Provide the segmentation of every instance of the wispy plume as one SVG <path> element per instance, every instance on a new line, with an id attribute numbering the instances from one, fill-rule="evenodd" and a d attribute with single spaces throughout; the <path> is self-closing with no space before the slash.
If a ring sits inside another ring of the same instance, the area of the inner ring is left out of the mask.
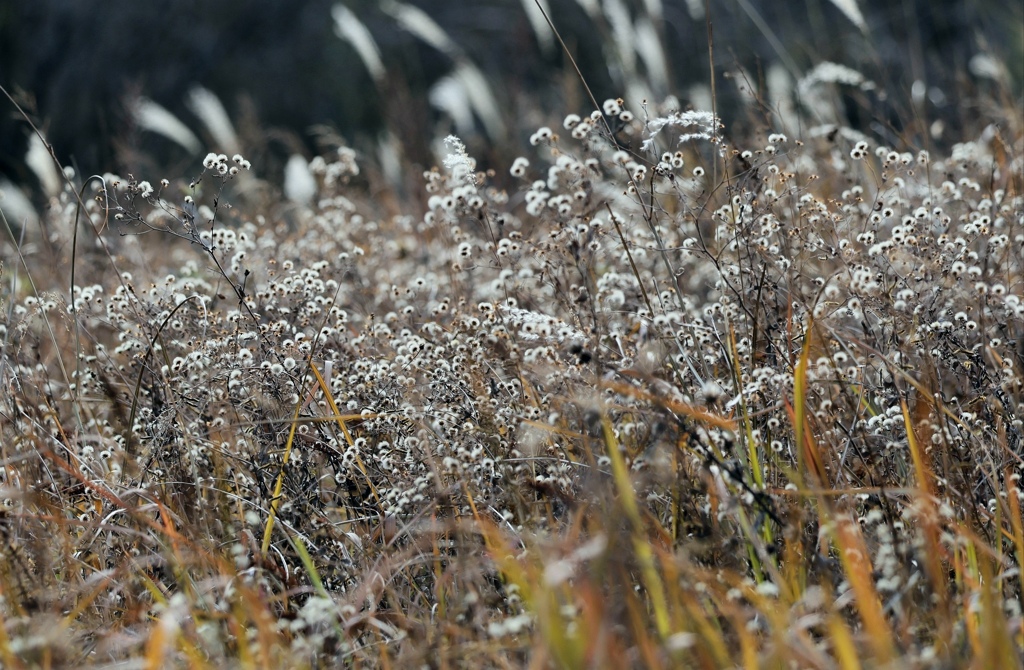
<path id="1" fill-rule="evenodd" d="M 203 87 L 195 86 L 189 93 L 187 104 L 189 108 L 203 124 L 219 149 L 228 154 L 238 153 L 241 149 L 236 131 L 224 106 L 218 97 L 214 93 Z"/>
<path id="2" fill-rule="evenodd" d="M 521 0 L 523 8 L 541 48 L 544 53 L 551 53 L 554 46 L 554 40 L 552 32 L 545 18 L 545 13 L 549 16 L 552 14 L 547 0 Z"/>
<path id="3" fill-rule="evenodd" d="M 865 19 L 856 0 L 831 0 L 832 4 L 836 7 L 862 32 L 866 34 L 868 29 Z"/>
<path id="4" fill-rule="evenodd" d="M 134 103 L 131 110 L 133 118 L 140 128 L 163 136 L 184 148 L 191 154 L 199 154 L 202 149 L 202 144 L 197 136 L 181 121 L 167 109 L 148 98 L 140 97 Z"/>
<path id="5" fill-rule="evenodd" d="M 45 194 L 52 197 L 61 191 L 61 178 L 51 156 L 42 139 L 34 133 L 29 137 L 29 148 L 25 156 L 25 163 L 31 169 L 38 179 Z"/>
<path id="6" fill-rule="evenodd" d="M 716 131 L 719 121 L 712 112 L 704 111 L 688 111 L 684 112 L 675 112 L 663 117 L 656 117 L 649 120 L 646 125 L 647 136 L 642 145 L 642 150 L 646 152 L 656 152 L 655 138 L 665 127 L 677 127 L 686 131 L 676 139 L 679 144 L 696 139 L 711 139 Z"/>
<path id="7" fill-rule="evenodd" d="M 334 21 L 334 29 L 337 36 L 351 45 L 358 55 L 364 66 L 378 85 L 384 82 L 386 74 L 380 51 L 370 32 L 354 13 L 343 4 L 339 3 L 332 7 L 332 17 Z"/>

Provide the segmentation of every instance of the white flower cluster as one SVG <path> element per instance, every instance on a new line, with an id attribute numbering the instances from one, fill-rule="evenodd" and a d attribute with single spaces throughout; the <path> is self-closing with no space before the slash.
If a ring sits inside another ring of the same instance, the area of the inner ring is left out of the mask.
<path id="1" fill-rule="evenodd" d="M 236 165 L 230 165 L 227 156 L 223 154 L 208 153 L 202 162 L 205 169 L 219 173 L 221 176 L 234 175 L 238 174 L 240 169 L 251 170 L 251 163 L 239 154 L 235 154 L 230 161 Z"/>

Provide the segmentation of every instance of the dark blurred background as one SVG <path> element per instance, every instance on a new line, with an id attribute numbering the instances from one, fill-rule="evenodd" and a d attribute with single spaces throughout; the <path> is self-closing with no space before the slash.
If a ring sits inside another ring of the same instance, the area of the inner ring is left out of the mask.
<path id="1" fill-rule="evenodd" d="M 472 148 L 487 153 L 520 146 L 539 124 L 556 125 L 567 111 L 589 112 L 591 105 L 564 55 L 521 0 L 371 2 L 367 0 L 247 1 L 0 0 L 0 83 L 30 112 L 64 163 L 76 166 L 80 174 L 149 169 L 173 178 L 176 170 L 194 169 L 208 149 L 221 149 L 188 100 L 196 85 L 214 93 L 233 122 L 241 147 L 267 173 L 280 169 L 289 154 L 314 155 L 326 137 L 342 138 L 377 162 L 385 146 L 413 171 L 431 163 L 430 147 L 435 138 L 457 130 Z M 772 82 L 795 82 L 823 60 L 852 67 L 877 84 L 877 90 L 856 89 L 839 100 L 844 121 L 867 132 L 925 146 L 959 139 L 979 116 L 971 106 L 985 96 L 1019 106 L 1024 69 L 1024 4 L 1015 0 L 717 0 L 711 2 L 718 105 L 725 123 L 752 126 L 773 124 Z M 703 0 L 546 0 L 550 14 L 598 98 L 644 95 L 656 100 L 675 93 L 683 107 L 707 102 L 709 73 L 708 34 Z M 27 126 L 7 100 L 0 100 L 0 177 L 36 190 L 37 176 L 26 166 Z M 140 96 L 153 101 L 181 120 L 200 140 L 203 148 L 187 147 L 147 130 L 133 111 Z M 366 29 L 378 51 L 384 74 L 372 69 L 338 22 Z M 488 112 L 486 96 L 474 99 L 473 82 L 484 81 L 495 107 Z M 746 79 L 759 100 L 752 102 L 735 82 Z M 433 20 L 442 37 L 423 28 L 422 14 Z M 462 99 L 472 115 L 454 111 Z"/>

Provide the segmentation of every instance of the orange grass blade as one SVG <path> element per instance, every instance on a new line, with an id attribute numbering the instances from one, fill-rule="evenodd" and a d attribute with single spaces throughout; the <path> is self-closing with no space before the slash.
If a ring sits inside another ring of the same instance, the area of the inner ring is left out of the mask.
<path id="1" fill-rule="evenodd" d="M 20 668 L 24 667 L 20 660 L 14 654 L 11 649 L 10 640 L 6 631 L 6 623 L 3 617 L 3 612 L 0 610 L 0 658 L 4 663 L 4 667 L 15 668 Z"/>
<path id="2" fill-rule="evenodd" d="M 897 656 L 890 626 L 886 620 L 879 596 L 874 584 L 869 554 L 858 526 L 848 519 L 836 518 L 834 536 L 845 575 L 854 591 L 855 604 L 877 658 L 879 665 L 884 665 Z"/>
<path id="3" fill-rule="evenodd" d="M 601 386 L 612 390 L 619 394 L 646 400 L 705 424 L 733 432 L 738 432 L 738 426 L 735 421 L 700 409 L 687 404 L 658 396 L 629 385 L 615 382 L 602 381 Z"/>
<path id="4" fill-rule="evenodd" d="M 179 623 L 173 619 L 177 614 L 173 611 L 169 610 L 164 612 L 150 631 L 145 647 L 145 670 L 159 670 L 165 666 L 165 658 L 169 648 L 178 633 Z"/>
<path id="5" fill-rule="evenodd" d="M 1009 519 L 1012 529 L 1012 538 L 1015 549 L 1018 568 L 1024 569 L 1024 523 L 1022 523 L 1022 516 L 1020 500 L 1017 487 L 1012 485 L 1007 485 L 1009 512 Z M 1020 589 L 1019 599 L 1024 603 L 1024 579 L 1019 579 Z M 1004 481 L 1013 483 L 1012 472 L 1008 467 L 1004 475 Z"/>
<path id="6" fill-rule="evenodd" d="M 806 411 L 807 371 L 813 332 L 813 320 L 810 320 L 804 335 L 804 343 L 794 371 L 794 390 L 792 408 L 786 401 L 786 409 L 792 421 L 797 454 L 800 461 L 798 471 L 800 480 L 808 471 L 817 487 L 828 488 L 829 484 L 821 454 L 813 437 Z M 804 487 L 806 482 L 798 481 L 800 488 Z"/>
<path id="7" fill-rule="evenodd" d="M 919 503 L 918 515 L 927 549 L 925 559 L 926 573 L 939 600 L 936 604 L 936 614 L 940 621 L 940 635 L 945 636 L 952 634 L 954 623 L 951 617 L 948 599 L 948 572 L 942 568 L 942 558 L 948 554 L 940 539 L 942 530 L 938 522 L 938 512 L 933 491 L 933 475 L 917 437 L 907 404 L 901 399 L 901 406 L 909 448 L 914 466 L 918 490 L 915 497 Z M 928 405 L 923 402 L 918 402 L 916 410 L 921 425 L 927 419 Z"/>

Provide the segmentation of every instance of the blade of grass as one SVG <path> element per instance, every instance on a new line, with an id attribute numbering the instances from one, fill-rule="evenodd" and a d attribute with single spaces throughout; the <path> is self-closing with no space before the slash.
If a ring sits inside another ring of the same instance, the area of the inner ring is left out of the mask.
<path id="1" fill-rule="evenodd" d="M 354 446 L 354 442 L 345 422 L 345 418 L 340 412 L 333 397 L 333 393 L 326 381 L 315 364 L 311 360 L 309 366 L 333 413 L 333 418 L 337 423 L 350 447 Z M 366 468 L 362 461 L 361 457 L 356 452 L 355 460 L 375 501 L 379 502 L 380 498 L 377 490 L 369 476 Z"/>
<path id="2" fill-rule="evenodd" d="M 289 537 L 290 542 L 298 555 L 303 566 L 314 588 L 318 594 L 325 598 L 331 598 L 323 584 L 312 558 L 309 553 L 303 541 L 298 537 Z"/>
<path id="3" fill-rule="evenodd" d="M 897 656 L 891 628 L 885 617 L 879 595 L 874 584 L 869 554 L 858 526 L 847 518 L 836 516 L 833 522 L 834 529 L 832 534 L 837 547 L 844 574 L 855 594 L 855 604 L 876 657 L 877 664 L 884 666 Z"/>
<path id="4" fill-rule="evenodd" d="M 658 396 L 630 385 L 617 382 L 601 381 L 601 387 L 610 389 L 620 394 L 654 403 L 674 412 L 711 426 L 723 429 L 734 433 L 738 431 L 738 426 L 735 421 L 692 406 L 687 404 Z"/>
<path id="5" fill-rule="evenodd" d="M 829 617 L 829 632 L 833 650 L 842 670 L 860 670 L 861 666 L 858 652 L 850 631 L 843 619 L 838 614 L 834 613 Z"/>
<path id="6" fill-rule="evenodd" d="M 715 666 L 720 667 L 730 667 L 734 665 L 729 654 L 729 647 L 715 611 L 720 608 L 710 595 L 704 603 L 699 601 L 700 597 L 688 592 L 683 600 L 683 604 L 690 619 L 693 623 L 697 633 L 704 644 L 697 645 L 697 651 L 701 654 L 709 654 Z M 704 667 L 711 667 L 711 663 L 703 663 Z"/>
<path id="7" fill-rule="evenodd" d="M 280 470 L 277 477 L 272 495 L 261 546 L 261 554 L 265 558 L 269 549 L 276 515 L 281 499 L 285 472 L 293 445 L 298 424 L 296 420 L 303 405 L 301 396 L 296 403 L 293 417 L 281 463 Z"/>
<path id="8" fill-rule="evenodd" d="M 1009 519 L 1013 533 L 1013 539 L 1018 569 L 1024 569 L 1024 523 L 1022 523 L 1022 510 L 1017 486 L 1007 485 L 1007 500 L 1010 512 Z M 1019 600 L 1024 603 L 1024 577 L 1018 577 L 1019 590 Z M 1013 473 L 1008 467 L 1004 474 L 1004 482 L 1014 482 Z"/>
<path id="9" fill-rule="evenodd" d="M 619 499 L 632 526 L 633 545 L 654 614 L 656 627 L 663 641 L 670 636 L 670 620 L 662 582 L 655 565 L 653 549 L 643 536 L 644 527 L 632 482 L 609 418 L 604 412 L 602 418 L 603 433 L 609 458 L 611 462 L 614 483 L 619 492 Z"/>
<path id="10" fill-rule="evenodd" d="M 4 662 L 4 667 L 15 669 L 19 669 L 25 667 L 20 660 L 11 649 L 11 642 L 7 634 L 6 625 L 3 615 L 3 611 L 0 609 L 0 657 Z"/>
<path id="11" fill-rule="evenodd" d="M 952 634 L 955 623 L 948 603 L 948 570 L 943 569 L 942 560 L 947 554 L 941 539 L 942 530 L 938 522 L 938 511 L 934 494 L 934 476 L 918 441 L 914 425 L 924 425 L 929 413 L 928 404 L 919 401 L 916 406 L 918 421 L 913 421 L 905 400 L 901 399 L 900 403 L 909 449 L 914 466 L 916 482 L 918 490 L 914 499 L 918 510 L 918 517 L 926 546 L 925 561 L 926 572 L 938 601 L 933 610 L 940 618 L 939 631 L 941 638 L 947 638 Z"/>
<path id="12" fill-rule="evenodd" d="M 735 330 L 730 323 L 729 332 L 729 344 L 730 356 L 733 363 L 732 369 L 733 377 L 739 400 L 744 435 L 748 446 L 748 464 L 753 474 L 754 480 L 760 489 L 764 489 L 764 477 L 756 442 L 754 438 L 752 425 L 743 392 L 742 377 L 739 360 L 736 349 Z M 771 542 L 770 528 L 766 526 L 767 535 L 766 540 Z"/>
<path id="13" fill-rule="evenodd" d="M 145 662 L 143 667 L 147 670 L 159 670 L 165 666 L 165 659 L 173 638 L 177 632 L 177 624 L 170 619 L 169 612 L 165 614 L 149 632 L 149 636 L 146 642 L 144 656 Z"/>
<path id="14" fill-rule="evenodd" d="M 804 340 L 800 355 L 794 370 L 794 380 L 793 403 L 791 407 L 786 402 L 786 409 L 790 416 L 794 431 L 795 447 L 798 458 L 798 485 L 801 489 L 806 488 L 805 473 L 810 474 L 816 488 L 829 488 L 829 483 L 821 455 L 813 436 L 806 410 L 807 396 L 807 371 L 813 336 L 813 319 L 809 319 L 804 335 Z"/>
<path id="15" fill-rule="evenodd" d="M 483 537 L 489 554 L 507 583 L 515 585 L 524 608 L 536 617 L 536 630 L 540 633 L 547 649 L 561 668 L 580 668 L 586 653 L 587 639 L 580 635 L 569 635 L 560 611 L 564 585 L 557 588 L 545 588 L 543 566 L 529 553 L 518 559 L 506 542 L 502 531 L 488 520 L 477 517 L 477 526 Z"/>

